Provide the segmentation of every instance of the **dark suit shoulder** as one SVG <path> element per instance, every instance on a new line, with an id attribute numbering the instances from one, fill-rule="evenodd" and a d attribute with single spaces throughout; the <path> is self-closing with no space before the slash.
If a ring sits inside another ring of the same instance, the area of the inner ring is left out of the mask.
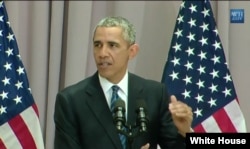
<path id="1" fill-rule="evenodd" d="M 135 82 L 140 84 L 144 86 L 145 88 L 145 86 L 149 86 L 153 87 L 156 86 L 154 87 L 159 86 L 164 86 L 164 84 L 158 81 L 150 79 L 147 79 L 132 73 L 129 73 L 130 77 L 132 82 Z"/>
<path id="2" fill-rule="evenodd" d="M 88 85 L 89 80 L 90 82 L 90 78 L 86 78 L 86 79 L 80 81 L 74 84 L 67 86 L 59 92 L 73 92 L 78 90 L 76 89 L 81 89 L 81 90 L 87 87 Z"/>
<path id="3" fill-rule="evenodd" d="M 76 83 L 66 87 L 59 92 L 59 93 L 63 94 L 74 95 L 81 94 L 86 91 L 91 90 L 100 89 L 97 87 L 100 87 L 100 83 L 99 82 L 98 77 L 95 73 L 95 75 L 88 77 L 83 80 L 80 81 Z"/>

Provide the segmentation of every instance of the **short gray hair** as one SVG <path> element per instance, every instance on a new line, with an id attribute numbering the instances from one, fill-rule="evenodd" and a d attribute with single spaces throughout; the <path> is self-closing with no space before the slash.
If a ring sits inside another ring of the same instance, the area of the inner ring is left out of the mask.
<path id="1" fill-rule="evenodd" d="M 134 26 L 125 18 L 119 16 L 117 17 L 106 17 L 100 20 L 100 21 L 97 25 L 94 30 L 94 34 L 96 30 L 99 27 L 121 27 L 123 31 L 123 36 L 126 41 L 131 45 L 135 43 L 136 33 Z"/>

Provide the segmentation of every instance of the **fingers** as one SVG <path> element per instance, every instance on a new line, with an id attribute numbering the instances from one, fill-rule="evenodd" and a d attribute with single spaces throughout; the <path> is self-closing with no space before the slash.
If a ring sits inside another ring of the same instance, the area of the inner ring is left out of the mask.
<path id="1" fill-rule="evenodd" d="M 176 108 L 175 104 L 176 105 L 178 101 L 177 100 L 175 96 L 173 94 L 170 98 L 170 100 L 169 109 L 171 113 L 175 113 Z"/>
<path id="2" fill-rule="evenodd" d="M 185 116 L 192 117 L 193 113 L 192 112 L 192 108 L 187 105 L 187 104 L 177 100 L 175 96 L 173 94 L 171 97 L 171 101 L 169 105 L 169 109 L 171 113 L 175 116 L 182 117 L 187 117 Z"/>
<path id="3" fill-rule="evenodd" d="M 150 145 L 148 142 L 147 144 L 141 147 L 141 149 L 149 149 Z"/>

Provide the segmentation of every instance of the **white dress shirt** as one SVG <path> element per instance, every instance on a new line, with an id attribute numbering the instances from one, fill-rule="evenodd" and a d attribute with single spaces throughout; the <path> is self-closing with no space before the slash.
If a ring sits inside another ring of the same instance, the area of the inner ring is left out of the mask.
<path id="1" fill-rule="evenodd" d="M 118 94 L 121 99 L 125 102 L 125 106 L 126 110 L 124 111 L 127 111 L 127 105 L 128 91 L 128 71 L 127 71 L 124 76 L 122 80 L 117 84 L 114 84 L 110 82 L 105 78 L 99 75 L 98 74 L 100 82 L 100 83 L 106 98 L 106 100 L 110 108 L 111 103 L 112 91 L 112 86 L 115 85 L 119 86 L 120 89 L 118 90 Z M 127 112 L 126 113 L 126 118 L 127 116 Z"/>

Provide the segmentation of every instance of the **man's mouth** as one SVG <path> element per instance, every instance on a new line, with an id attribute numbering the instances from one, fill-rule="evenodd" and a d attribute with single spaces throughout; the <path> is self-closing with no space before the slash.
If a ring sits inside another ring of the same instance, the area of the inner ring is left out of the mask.
<path id="1" fill-rule="evenodd" d="M 111 63 L 107 62 L 102 62 L 98 64 L 100 67 L 107 67 L 111 65 Z"/>

